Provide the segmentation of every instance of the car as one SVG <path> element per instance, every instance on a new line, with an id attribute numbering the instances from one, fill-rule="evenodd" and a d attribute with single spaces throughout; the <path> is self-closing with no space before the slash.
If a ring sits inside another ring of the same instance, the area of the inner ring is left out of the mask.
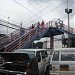
<path id="1" fill-rule="evenodd" d="M 57 49 L 54 49 L 54 50 L 51 57 L 50 64 L 50 75 L 75 75 L 75 48 L 61 48 Z"/>
<path id="2" fill-rule="evenodd" d="M 4 67 L 4 70 L 9 70 L 9 75 L 12 70 L 14 72 L 14 71 L 20 71 L 20 73 L 24 72 L 24 74 L 26 74 L 25 70 L 26 71 L 27 68 L 26 66 L 27 66 L 27 64 L 28 64 L 30 59 L 31 59 L 36 56 L 38 58 L 38 69 L 39 69 L 39 75 L 42 75 L 43 72 L 44 74 L 49 72 L 49 61 L 50 61 L 50 59 L 48 56 L 46 49 L 19 49 L 14 51 L 14 52 L 0 52 L 0 54 L 4 59 L 5 60 L 5 64 L 4 63 L 2 67 Z M 3 71 L 4 73 L 5 71 Z M 2 70 L 1 70 L 2 73 Z M 16 72 L 15 73 L 16 73 Z"/>

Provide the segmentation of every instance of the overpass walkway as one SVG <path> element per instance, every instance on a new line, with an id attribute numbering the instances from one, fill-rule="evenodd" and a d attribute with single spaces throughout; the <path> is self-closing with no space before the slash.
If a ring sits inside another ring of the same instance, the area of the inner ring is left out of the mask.
<path id="1" fill-rule="evenodd" d="M 70 31 L 68 31 L 68 26 L 64 24 L 62 24 L 58 22 L 57 23 L 56 25 L 56 21 L 50 21 L 46 23 L 42 26 L 40 24 L 38 27 L 38 23 L 36 23 L 34 28 L 33 29 L 30 27 L 26 29 L 25 28 L 17 27 L 20 29 L 15 29 L 15 31 L 7 35 L 0 38 L 0 51 L 4 51 L 5 52 L 9 51 L 13 51 L 20 48 L 28 48 L 32 43 L 33 42 L 36 40 L 38 40 L 42 38 L 43 37 L 48 37 L 58 35 L 60 35 L 64 33 L 68 34 L 72 37 L 75 38 L 75 29 L 71 27 L 70 26 Z M 0 19 L 0 25 L 4 25 L 7 23 L 5 21 L 1 21 Z M 23 29 L 23 33 L 21 34 L 20 28 L 21 29 Z M 10 22 L 9 24 L 11 24 Z"/>

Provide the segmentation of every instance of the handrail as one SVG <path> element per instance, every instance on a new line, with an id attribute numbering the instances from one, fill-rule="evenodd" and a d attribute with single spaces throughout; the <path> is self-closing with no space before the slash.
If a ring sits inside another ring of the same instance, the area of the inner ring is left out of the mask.
<path id="1" fill-rule="evenodd" d="M 0 24 L 9 24 L 18 28 L 20 28 L 20 26 L 7 21 L 2 19 L 0 19 Z"/>
<path id="2" fill-rule="evenodd" d="M 67 31 L 73 34 L 75 34 L 75 28 L 71 27 L 70 28 L 70 32 L 68 29 L 68 25 L 63 24 L 63 25 L 62 29 Z M 51 21 L 52 24 L 51 27 L 56 27 L 56 26 L 55 22 L 57 21 Z M 61 23 L 57 22 L 58 28 L 61 28 Z"/>
<path id="3" fill-rule="evenodd" d="M 4 49 L 5 53 L 7 51 L 12 51 L 16 49 L 21 48 L 25 45 L 27 45 L 33 38 L 37 36 L 40 37 L 45 31 L 46 30 L 50 27 L 57 27 L 55 23 L 57 21 L 50 21 L 48 22 L 42 26 L 41 24 L 38 29 L 38 25 L 37 27 L 38 24 L 36 23 L 34 28 L 32 30 L 31 28 L 25 29 L 25 33 L 21 36 L 20 35 L 20 31 L 17 30 L 8 35 L 8 36 L 7 40 L 6 38 L 2 39 L 5 40 L 11 41 L 6 45 L 4 45 Z M 62 28 L 61 27 L 61 23 L 57 22 L 58 28 L 61 28 L 62 29 L 68 31 L 68 26 L 64 24 L 63 23 L 63 27 Z M 70 33 L 75 34 L 75 29 L 71 27 L 70 28 Z"/>
<path id="4" fill-rule="evenodd" d="M 10 51 L 16 49 L 21 48 L 25 42 L 28 42 L 28 40 L 31 40 L 32 36 L 36 34 L 36 32 L 33 28 L 32 31 L 31 29 L 29 33 L 28 31 L 28 33 L 23 35 L 23 36 L 20 37 L 16 40 L 6 46 L 5 47 L 5 51 Z"/>
<path id="5" fill-rule="evenodd" d="M 34 37 L 35 36 L 36 36 L 38 32 L 39 34 L 43 33 L 46 28 L 48 28 L 48 24 L 48 23 L 44 25 L 46 26 L 41 26 L 40 24 L 40 28 L 39 26 L 40 30 L 41 31 L 37 32 L 37 26 L 34 28 L 30 30 L 29 31 L 29 32 L 23 35 L 16 40 L 6 46 L 5 45 L 5 50 L 3 51 L 10 51 L 16 49 L 21 48 L 26 44 L 29 42 L 30 42 L 30 39 L 31 41 Z"/>

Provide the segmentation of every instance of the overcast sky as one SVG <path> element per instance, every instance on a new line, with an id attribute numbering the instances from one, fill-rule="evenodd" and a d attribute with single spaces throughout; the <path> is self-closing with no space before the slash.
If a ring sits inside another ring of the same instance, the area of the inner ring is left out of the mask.
<path id="1" fill-rule="evenodd" d="M 43 19 L 46 23 L 47 22 L 51 20 L 57 20 L 59 18 L 64 21 L 65 24 L 67 24 L 67 14 L 65 12 L 65 8 L 67 8 L 67 0 L 0 0 L 0 18 L 8 21 L 8 16 L 9 18 L 10 16 L 9 21 L 18 25 L 20 25 L 21 21 L 23 23 L 23 27 L 28 27 L 35 23 L 37 23 L 39 21 L 41 22 Z M 74 4 L 75 0 L 68 0 L 68 4 L 69 8 L 73 9 L 73 11 L 70 15 L 70 26 L 75 27 L 74 24 L 74 19 L 75 15 L 74 8 L 75 7 Z M 4 29 L 6 31 L 4 27 L 3 29 L 2 25 L 0 28 L 2 28 L 2 30 L 0 30 L 0 32 L 3 32 Z"/>

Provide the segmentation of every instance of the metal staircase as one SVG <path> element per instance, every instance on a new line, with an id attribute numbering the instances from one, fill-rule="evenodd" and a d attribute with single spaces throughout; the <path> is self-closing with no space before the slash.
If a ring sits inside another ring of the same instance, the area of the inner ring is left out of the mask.
<path id="1" fill-rule="evenodd" d="M 67 29 L 68 26 L 63 24 L 63 27 L 61 27 L 61 23 L 57 23 L 58 27 L 56 25 L 55 21 L 50 21 L 43 26 L 40 25 L 39 28 L 37 22 L 35 26 L 32 30 L 31 28 L 25 29 L 25 30 L 24 34 L 20 36 L 20 31 L 21 30 L 17 29 L 13 32 L 11 34 L 4 36 L 6 37 L 1 37 L 0 40 L 0 46 L 1 52 L 3 50 L 5 52 L 9 51 L 13 51 L 20 48 L 28 48 L 34 40 L 41 39 L 46 33 L 50 33 L 48 32 L 49 28 L 55 29 L 64 33 L 70 34 L 72 37 L 75 37 L 75 30 L 74 32 L 75 29 L 74 28 L 70 28 L 70 32 L 68 32 L 68 27 Z"/>
<path id="2" fill-rule="evenodd" d="M 0 42 L 3 44 L 0 45 L 1 51 L 3 50 L 5 52 L 9 51 L 13 51 L 19 48 L 28 48 L 29 45 L 35 40 L 41 38 L 41 35 L 45 34 L 44 33 L 48 28 L 46 24 L 45 23 L 46 27 L 45 25 L 44 27 L 40 25 L 38 29 L 37 25 L 37 23 L 33 29 L 25 29 L 25 33 L 24 34 L 20 36 L 20 31 L 18 30 L 15 31 L 5 37 L 0 38 Z M 7 42 L 8 42 L 8 43 L 7 44 Z"/>

